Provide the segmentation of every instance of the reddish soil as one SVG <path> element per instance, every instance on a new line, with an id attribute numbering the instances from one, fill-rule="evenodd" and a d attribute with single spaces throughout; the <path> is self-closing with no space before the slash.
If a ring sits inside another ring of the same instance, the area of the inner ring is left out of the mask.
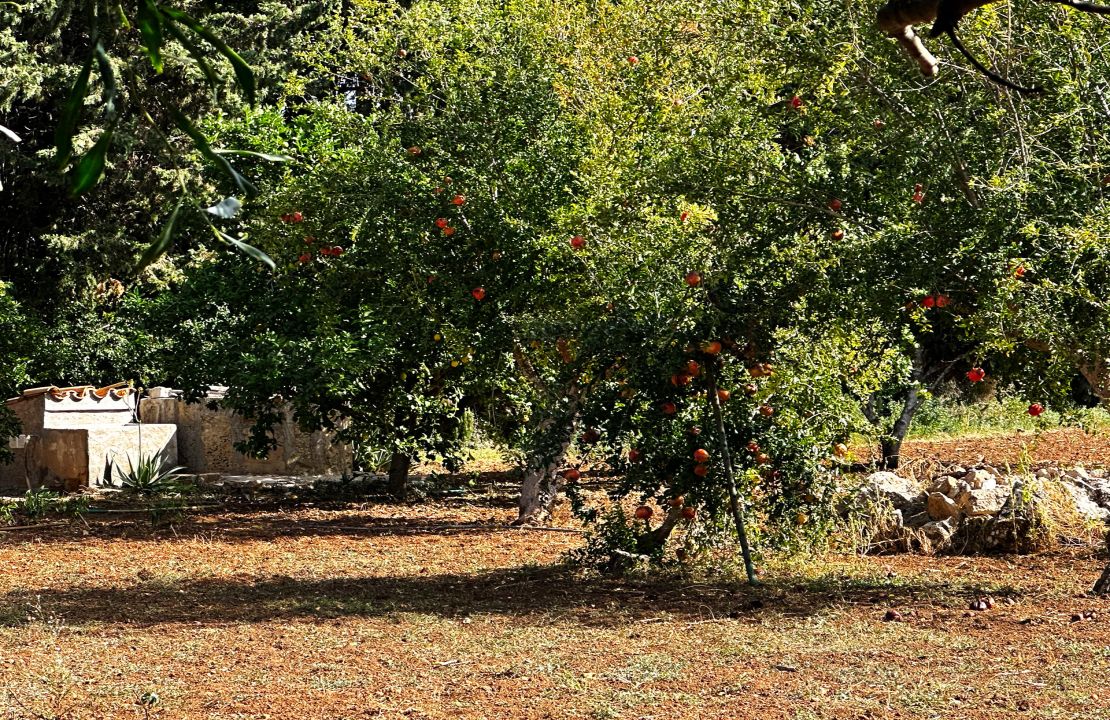
<path id="1" fill-rule="evenodd" d="M 498 498 L 407 506 L 379 504 L 194 516 L 172 527 L 153 529 L 145 519 L 0 534 L 0 717 L 9 718 L 619 718 L 1110 718 L 1110 600 L 1084 595 L 1107 560 L 1098 548 L 1084 547 L 1033 557 L 968 558 L 824 556 L 789 560 L 764 559 L 766 585 L 752 589 L 713 567 L 620 580 L 585 578 L 556 563 L 562 553 L 582 542 L 580 534 L 511 530 L 512 504 Z M 995 608 L 975 613 L 967 605 L 985 593 L 996 599 Z M 941 452 L 940 444 L 914 444 L 915 452 Z M 149 692 L 159 696 L 153 708 L 137 704 Z M 1038 447 L 1070 448 L 1070 439 Z M 1009 452 L 1009 438 L 989 452 Z M 901 620 L 883 622 L 888 609 Z"/>
<path id="2" fill-rule="evenodd" d="M 1088 433 L 1078 429 L 1061 429 L 1037 433 L 1018 431 L 1011 433 L 938 440 L 909 440 L 903 446 L 903 462 L 912 465 L 950 464 L 954 463 L 971 464 L 984 461 L 993 465 L 1018 467 L 1027 462 L 1033 465 L 1053 462 L 1067 465 L 1082 464 L 1088 467 L 1102 467 L 1110 463 L 1110 433 L 1102 432 Z M 865 448 L 856 448 L 853 452 L 866 458 L 869 451 Z"/>

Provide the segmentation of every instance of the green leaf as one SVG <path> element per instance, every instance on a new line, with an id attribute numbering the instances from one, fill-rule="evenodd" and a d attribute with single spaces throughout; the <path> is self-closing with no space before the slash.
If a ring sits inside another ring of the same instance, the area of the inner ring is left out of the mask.
<path id="1" fill-rule="evenodd" d="M 95 55 L 90 54 L 72 87 L 63 109 L 55 134 L 56 163 L 59 168 L 63 168 L 68 164 L 73 152 L 73 138 L 88 89 L 89 79 Z"/>
<path id="2" fill-rule="evenodd" d="M 228 160 L 213 151 L 207 140 L 204 136 L 180 110 L 169 106 L 168 111 L 177 126 L 192 139 L 197 150 L 207 159 L 233 180 L 241 192 L 249 196 L 257 195 L 258 191 L 254 185 L 235 170 Z"/>
<path id="3" fill-rule="evenodd" d="M 115 99 L 117 92 L 117 88 L 114 71 L 109 58 L 102 44 L 98 42 L 94 49 L 94 53 L 104 85 L 104 89 L 102 99 L 106 117 L 109 121 L 113 120 L 116 114 Z"/>
<path id="4" fill-rule="evenodd" d="M 294 158 L 290 156 L 257 152 L 255 151 L 242 150 L 214 149 L 213 151 L 220 155 L 236 155 L 256 157 L 271 162 L 291 162 Z"/>
<path id="5" fill-rule="evenodd" d="M 138 10 L 137 19 L 137 24 L 141 34 L 143 46 L 156 73 L 162 74 L 164 67 L 161 51 L 164 40 L 162 26 L 162 14 L 153 0 L 141 0 Z"/>
<path id="6" fill-rule="evenodd" d="M 136 273 L 140 272 L 166 253 L 173 243 L 174 227 L 182 207 L 183 202 L 179 201 L 157 239 L 147 247 L 140 259 Z"/>
<path id="7" fill-rule="evenodd" d="M 266 265 L 272 270 L 276 270 L 276 264 L 265 252 L 251 245 L 220 231 L 213 226 L 213 230 L 220 239 L 232 245 L 245 254 Z"/>
<path id="8" fill-rule="evenodd" d="M 193 58 L 211 86 L 215 89 L 219 84 L 219 77 L 208 62 L 200 48 L 171 21 L 166 19 L 163 26 L 164 31 L 180 43 Z"/>
<path id="9" fill-rule="evenodd" d="M 97 184 L 103 174 L 106 163 L 106 157 L 114 131 L 110 128 L 104 131 L 96 143 L 81 159 L 74 170 L 72 184 L 70 191 L 72 196 L 79 196 Z"/>
<path id="10" fill-rule="evenodd" d="M 187 26 L 210 44 L 227 59 L 232 66 L 238 83 L 246 96 L 249 104 L 254 105 L 256 101 L 256 83 L 253 71 L 240 55 L 233 50 L 221 39 L 205 27 L 189 14 L 177 9 L 160 6 L 161 11 L 167 16 Z"/>

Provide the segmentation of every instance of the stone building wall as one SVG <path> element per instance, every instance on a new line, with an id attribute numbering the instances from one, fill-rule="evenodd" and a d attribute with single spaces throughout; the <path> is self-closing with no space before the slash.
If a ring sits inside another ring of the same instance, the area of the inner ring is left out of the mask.
<path id="1" fill-rule="evenodd" d="M 51 388 L 32 390 L 5 403 L 22 422 L 22 447 L 13 448 L 14 462 L 0 465 L 0 490 L 15 491 L 44 487 L 72 490 L 98 485 L 104 480 L 117 484 L 119 479 L 114 469 L 128 470 L 144 456 L 157 456 L 165 464 L 174 465 L 177 460 L 176 427 L 155 424 L 138 425 L 134 422 L 136 395 L 128 389 Z"/>
<path id="2" fill-rule="evenodd" d="M 218 407 L 222 394 L 218 389 L 211 392 L 206 402 L 187 403 L 180 399 L 179 394 L 169 389 L 157 388 L 141 402 L 140 413 L 142 421 L 176 425 L 179 462 L 195 474 L 218 473 L 226 475 L 332 475 L 349 471 L 353 461 L 350 446 L 333 443 L 331 434 L 320 431 L 307 433 L 299 429 L 288 406 L 284 408 L 284 420 L 273 429 L 278 446 L 264 459 L 252 458 L 236 451 L 234 446 L 249 437 L 252 422 L 231 411 Z"/>

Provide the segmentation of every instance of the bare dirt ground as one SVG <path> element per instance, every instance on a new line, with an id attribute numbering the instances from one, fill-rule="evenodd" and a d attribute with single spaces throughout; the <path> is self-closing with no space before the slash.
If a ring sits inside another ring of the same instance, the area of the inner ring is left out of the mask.
<path id="1" fill-rule="evenodd" d="M 152 528 L 146 520 L 99 522 L 0 534 L 0 715 L 9 718 L 830 718 L 1110 718 L 1110 600 L 1085 596 L 1107 559 L 1095 547 L 1079 547 L 1034 557 L 957 558 L 828 556 L 765 562 L 766 585 L 755 589 L 709 571 L 614 580 L 586 579 L 556 563 L 562 552 L 581 543 L 579 534 L 508 530 L 512 504 L 495 497 L 409 506 L 374 504 L 196 515 L 170 528 Z M 998 601 L 992 610 L 971 612 L 967 605 L 984 593 Z M 152 708 L 138 704 L 150 692 L 159 698 Z M 890 609 L 902 620 L 884 622 Z"/>
<path id="2" fill-rule="evenodd" d="M 1061 462 L 1067 464 L 1083 464 L 1089 467 L 1110 465 L 1110 434 L 1103 432 L 1086 432 L 1076 429 L 1059 429 L 1037 433 L 1017 431 L 1011 433 L 938 440 L 910 440 L 903 447 L 903 458 L 909 463 L 955 462 L 969 464 L 984 461 L 997 466 L 1010 466 L 1016 469 L 1024 463 Z"/>

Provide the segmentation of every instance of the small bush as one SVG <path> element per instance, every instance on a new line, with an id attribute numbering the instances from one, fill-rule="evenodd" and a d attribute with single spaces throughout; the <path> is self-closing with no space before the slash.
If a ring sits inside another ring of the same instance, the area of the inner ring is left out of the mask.
<path id="1" fill-rule="evenodd" d="M 128 470 L 117 469 L 121 484 L 124 489 L 137 495 L 150 496 L 181 493 L 183 487 L 183 477 L 181 473 L 185 468 L 181 466 L 169 467 L 163 464 L 161 460 L 153 456 L 143 456 Z"/>

